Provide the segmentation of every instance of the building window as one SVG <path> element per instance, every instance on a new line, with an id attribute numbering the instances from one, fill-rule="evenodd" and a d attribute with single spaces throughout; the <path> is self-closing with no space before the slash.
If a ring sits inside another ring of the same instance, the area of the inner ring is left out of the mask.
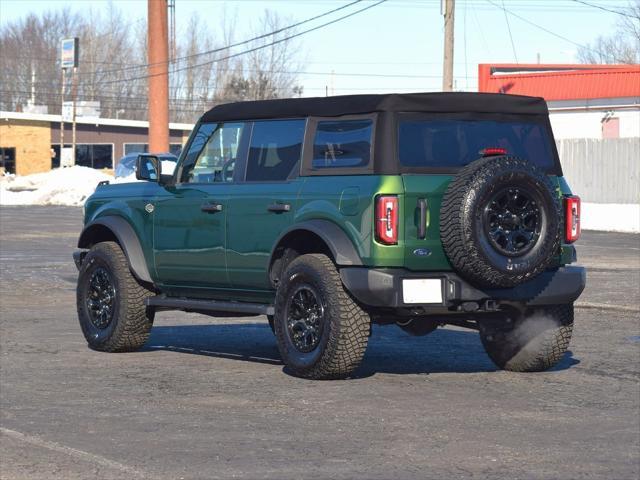
<path id="1" fill-rule="evenodd" d="M 148 144 L 144 143 L 123 143 L 123 149 L 124 155 L 135 153 L 148 153 Z M 182 150 L 182 144 L 178 143 L 170 143 L 170 153 L 176 156 L 179 156 Z"/>
<path id="2" fill-rule="evenodd" d="M 113 168 L 113 145 L 109 144 L 86 144 L 84 145 L 76 145 L 76 157 L 75 161 L 76 165 L 85 166 L 97 169 L 108 169 Z"/>
<path id="3" fill-rule="evenodd" d="M 619 118 L 615 117 L 611 117 L 607 119 L 602 123 L 602 138 L 606 139 L 609 138 L 619 138 Z"/>
<path id="4" fill-rule="evenodd" d="M 97 169 L 113 169 L 113 144 L 76 144 L 76 165 L 85 166 Z M 60 144 L 51 145 L 55 155 L 52 159 L 52 168 L 58 168 L 60 165 Z M 68 144 L 65 144 L 65 147 L 72 147 Z"/>
<path id="5" fill-rule="evenodd" d="M 15 158 L 16 148 L 0 148 L 0 174 L 5 173 L 12 174 L 16 174 L 15 167 Z"/>

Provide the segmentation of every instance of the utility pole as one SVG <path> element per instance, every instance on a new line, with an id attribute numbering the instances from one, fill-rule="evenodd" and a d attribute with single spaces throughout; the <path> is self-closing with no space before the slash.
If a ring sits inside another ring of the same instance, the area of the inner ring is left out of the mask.
<path id="1" fill-rule="evenodd" d="M 76 116 L 77 94 L 77 67 L 73 67 L 72 88 L 72 99 L 73 103 L 72 112 L 72 165 L 76 165 Z"/>
<path id="2" fill-rule="evenodd" d="M 168 0 L 148 0 L 148 106 L 149 128 L 149 153 L 169 152 L 169 124 L 168 85 Z"/>
<path id="3" fill-rule="evenodd" d="M 61 110 L 60 133 L 60 151 L 59 155 L 60 165 L 62 168 L 62 157 L 64 146 L 64 104 L 65 88 L 66 74 L 65 76 L 66 69 L 62 67 L 62 71 L 61 104 Z"/>
<path id="4" fill-rule="evenodd" d="M 443 68 L 443 91 L 453 91 L 453 71 L 454 49 L 454 22 L 455 0 L 441 0 L 444 7 L 443 9 L 444 21 L 444 45 Z"/>
<path id="5" fill-rule="evenodd" d="M 32 106 L 34 106 L 36 97 L 35 90 L 35 85 L 36 75 L 34 67 L 32 65 L 31 70 L 31 95 L 30 102 Z"/>

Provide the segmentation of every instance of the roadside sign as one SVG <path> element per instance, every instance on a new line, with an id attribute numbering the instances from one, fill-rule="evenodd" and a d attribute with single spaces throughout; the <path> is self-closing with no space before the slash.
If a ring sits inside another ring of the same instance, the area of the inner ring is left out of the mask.
<path id="1" fill-rule="evenodd" d="M 73 103 L 75 102 L 69 101 L 65 101 L 62 105 L 62 121 L 67 122 L 72 122 L 73 120 Z"/>
<path id="2" fill-rule="evenodd" d="M 73 38 L 63 39 L 61 45 L 61 68 L 65 69 L 68 68 L 74 68 L 78 66 L 79 48 L 79 40 L 78 36 Z"/>
<path id="3" fill-rule="evenodd" d="M 74 162 L 73 155 L 73 148 L 70 147 L 66 147 L 62 149 L 61 153 L 60 166 L 63 167 L 69 167 L 73 166 Z"/>

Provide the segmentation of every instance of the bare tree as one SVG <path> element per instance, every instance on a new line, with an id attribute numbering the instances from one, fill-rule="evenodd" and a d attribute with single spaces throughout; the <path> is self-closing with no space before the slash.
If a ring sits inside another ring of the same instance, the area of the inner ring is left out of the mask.
<path id="1" fill-rule="evenodd" d="M 599 36 L 593 43 L 584 47 L 580 47 L 577 54 L 579 61 L 583 63 L 606 64 L 635 64 L 640 63 L 640 0 L 634 0 L 624 11 L 624 16 L 620 16 L 616 23 L 616 30 L 611 36 Z"/>
<path id="2" fill-rule="evenodd" d="M 302 95 L 302 88 L 297 81 L 301 67 L 296 60 L 300 55 L 300 46 L 294 39 L 287 39 L 296 31 L 288 30 L 270 35 L 268 34 L 282 29 L 286 23 L 290 23 L 272 11 L 266 9 L 257 29 L 254 30 L 254 37 L 263 37 L 249 45 L 248 50 L 253 50 L 246 55 L 238 58 L 229 70 L 229 74 L 221 90 L 217 94 L 218 100 L 256 100 L 297 96 Z"/>
<path id="3" fill-rule="evenodd" d="M 50 113 L 59 113 L 61 108 L 60 40 L 67 37 L 80 36 L 80 65 L 78 69 L 78 100 L 100 101 L 102 116 L 135 119 L 147 119 L 147 33 L 144 21 L 131 21 L 111 3 L 105 12 L 86 10 L 79 14 L 72 14 L 68 9 L 46 12 L 39 16 L 31 14 L 21 20 L 5 24 L 0 30 L 0 109 L 19 111 L 28 102 L 33 85 L 36 93 L 35 104 L 47 105 Z M 297 84 L 296 62 L 299 46 L 291 40 L 282 41 L 292 30 L 271 35 L 251 43 L 231 48 L 238 19 L 225 11 L 221 17 L 221 26 L 216 30 L 204 22 L 203 17 L 195 15 L 190 19 L 185 32 L 177 41 L 176 58 L 170 65 L 170 117 L 172 121 L 194 122 L 201 113 L 217 103 L 238 100 L 274 98 L 301 94 L 302 90 Z M 267 34 L 283 27 L 284 21 L 275 13 L 266 10 L 254 35 Z M 70 101 L 68 80 L 65 98 Z M 254 52 L 242 53 L 255 48 Z"/>
<path id="4" fill-rule="evenodd" d="M 58 12 L 45 12 L 41 17 L 31 14 L 20 20 L 4 25 L 0 31 L 0 108 L 8 110 L 19 110 L 30 98 L 32 86 L 35 87 L 36 104 L 60 105 L 60 93 L 61 83 L 58 51 L 61 39 L 73 35 L 82 24 L 82 18 L 71 13 L 67 8 Z"/>

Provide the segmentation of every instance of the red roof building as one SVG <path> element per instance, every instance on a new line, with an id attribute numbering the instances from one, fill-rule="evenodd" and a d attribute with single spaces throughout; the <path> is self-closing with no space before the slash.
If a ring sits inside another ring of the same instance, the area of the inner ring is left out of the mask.
<path id="1" fill-rule="evenodd" d="M 479 64 L 478 69 L 479 77 L 478 81 L 479 91 L 484 92 L 537 96 L 542 97 L 547 101 L 556 138 L 599 138 L 640 137 L 640 65 L 538 64 Z"/>
<path id="2" fill-rule="evenodd" d="M 488 92 L 540 96 L 549 101 L 605 98 L 640 97 L 640 65 L 573 65 L 551 64 L 479 64 L 479 92 Z"/>

